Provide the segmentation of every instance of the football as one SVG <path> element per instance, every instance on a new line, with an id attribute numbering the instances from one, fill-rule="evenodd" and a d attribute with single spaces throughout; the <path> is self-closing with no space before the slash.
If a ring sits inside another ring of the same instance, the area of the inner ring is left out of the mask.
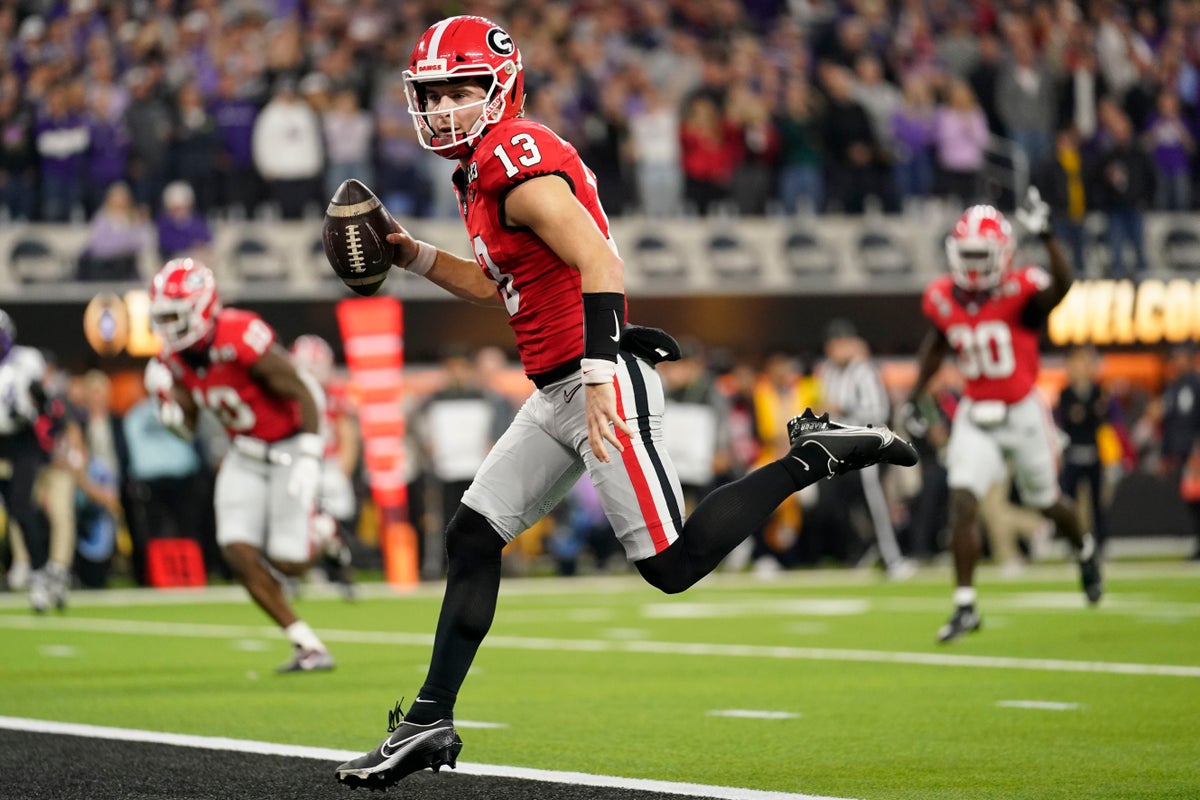
<path id="1" fill-rule="evenodd" d="M 366 296 L 375 294 L 381 286 L 394 262 L 394 246 L 386 242 L 386 235 L 393 230 L 391 217 L 377 196 L 358 179 L 348 179 L 339 186 L 327 207 L 323 229 L 323 246 L 326 257 L 338 277 L 356 293 Z"/>

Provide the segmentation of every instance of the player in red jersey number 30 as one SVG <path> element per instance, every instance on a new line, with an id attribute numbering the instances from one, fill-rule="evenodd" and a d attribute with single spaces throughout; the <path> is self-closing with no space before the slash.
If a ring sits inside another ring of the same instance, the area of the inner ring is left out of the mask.
<path id="1" fill-rule="evenodd" d="M 946 243 L 951 273 L 934 280 L 923 293 L 922 310 L 933 325 L 918 354 L 919 372 L 911 397 L 915 399 L 933 376 L 945 356 L 954 353 L 965 382 L 964 397 L 955 412 L 945 458 L 950 491 L 951 541 L 956 573 L 955 611 L 938 633 L 938 641 L 949 642 L 980 628 L 973 577 L 980 550 L 977 504 L 997 481 L 1007 481 L 1010 466 L 1023 503 L 1053 521 L 1076 549 L 1080 565 L 1082 587 L 1090 604 L 1098 602 L 1103 590 L 1098 556 L 1092 537 L 1084 531 L 1073 504 L 1059 492 L 1058 434 L 1045 400 L 1035 386 L 1040 364 L 1039 337 L 1050 311 L 1064 298 L 1073 280 L 1073 270 L 1050 229 L 1049 208 L 1034 186 L 1016 216 L 1023 226 L 1044 241 L 1049 257 L 1049 272 L 1035 265 L 1012 267 L 1016 241 L 1010 224 L 996 208 L 984 205 L 972 206 L 959 218 Z"/>
<path id="2" fill-rule="evenodd" d="M 586 470 L 594 484 L 608 518 L 627 555 L 648 583 L 667 593 L 682 592 L 710 572 L 789 495 L 824 477 L 882 461 L 912 465 L 916 451 L 885 428 L 847 428 L 809 414 L 792 421 L 792 450 L 784 457 L 709 495 L 684 522 L 680 483 L 662 440 L 663 390 L 652 362 L 678 356 L 678 345 L 660 330 L 627 325 L 622 264 L 597 195 L 595 178 L 572 146 L 542 124 L 522 118 L 524 94 L 521 56 L 509 34 L 487 19 L 467 16 L 447 18 L 431 27 L 416 43 L 405 77 L 409 105 L 424 147 L 460 164 L 453 177 L 475 261 L 463 259 L 415 240 L 398 226 L 387 238 L 396 248 L 396 265 L 427 279 L 465 300 L 506 309 L 525 371 L 537 387 L 479 469 L 447 528 L 448 577 L 427 677 L 407 714 L 398 708 L 390 717 L 390 735 L 371 751 L 337 768 L 337 779 L 352 786 L 387 787 L 416 770 L 454 764 L 462 744 L 452 722 L 458 691 L 494 617 L 503 546 L 550 511 Z"/>

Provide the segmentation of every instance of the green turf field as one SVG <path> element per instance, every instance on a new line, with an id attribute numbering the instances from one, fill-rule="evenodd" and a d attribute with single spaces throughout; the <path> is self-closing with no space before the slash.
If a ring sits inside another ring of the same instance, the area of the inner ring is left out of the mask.
<path id="1" fill-rule="evenodd" d="M 951 646 L 936 646 L 933 635 L 949 611 L 949 568 L 927 569 L 911 582 L 893 585 L 853 572 L 798 572 L 766 581 L 720 576 L 676 598 L 659 595 L 635 578 L 510 581 L 501 599 L 496 623 L 458 702 L 465 761 L 856 798 L 1189 798 L 1200 798 L 1200 567 L 1178 562 L 1116 565 L 1109 570 L 1109 593 L 1099 609 L 1084 609 L 1073 568 L 1052 565 L 1007 582 L 986 570 L 979 581 L 984 630 Z M 318 597 L 297 601 L 302 614 L 327 641 L 339 662 L 332 674 L 275 676 L 271 670 L 288 656 L 288 645 L 236 589 L 190 603 L 143 593 L 82 594 L 66 614 L 34 618 L 13 595 L 0 595 L 0 715 L 365 750 L 385 733 L 386 713 L 393 700 L 413 695 L 423 677 L 441 589 L 430 587 L 403 597 L 376 590 L 355 604 Z"/>

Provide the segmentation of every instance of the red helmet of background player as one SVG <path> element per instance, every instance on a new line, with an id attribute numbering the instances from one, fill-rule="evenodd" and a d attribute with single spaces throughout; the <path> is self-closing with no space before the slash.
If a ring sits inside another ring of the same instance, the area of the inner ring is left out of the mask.
<path id="1" fill-rule="evenodd" d="M 189 257 L 168 261 L 153 278 L 150 289 L 150 318 L 152 330 L 162 339 L 164 354 L 179 352 L 207 339 L 214 329 L 216 317 L 221 309 L 213 273 L 207 266 Z"/>
<path id="2" fill-rule="evenodd" d="M 525 97 L 521 55 L 509 34 L 495 23 L 480 16 L 458 16 L 445 19 L 431 27 L 420 38 L 411 53 L 409 67 L 403 74 L 408 103 L 422 146 L 450 159 L 460 159 L 469 156 L 488 125 L 522 115 Z M 426 110 L 425 86 L 431 83 L 460 80 L 464 78 L 478 78 L 487 92 L 484 99 L 447 112 L 451 115 L 452 133 L 446 136 L 438 136 L 430 118 L 436 113 Z M 479 118 L 467 132 L 457 131 L 454 114 L 475 106 L 480 108 Z"/>
<path id="3" fill-rule="evenodd" d="M 967 209 L 958 220 L 946 240 L 946 251 L 953 280 L 960 288 L 970 291 L 988 290 L 997 286 L 1010 266 L 1015 252 L 1015 243 L 1011 226 L 1001 212 L 989 205 L 976 205 Z"/>
<path id="4" fill-rule="evenodd" d="M 334 364 L 334 354 L 330 345 L 322 337 L 312 334 L 306 334 L 298 337 L 292 344 L 290 351 L 291 359 L 294 365 L 305 370 L 323 385 L 327 384 L 332 376 Z"/>

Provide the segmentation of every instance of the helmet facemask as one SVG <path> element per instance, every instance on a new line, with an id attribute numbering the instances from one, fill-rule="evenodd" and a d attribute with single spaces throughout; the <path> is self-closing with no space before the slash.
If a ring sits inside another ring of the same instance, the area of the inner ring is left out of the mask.
<path id="1" fill-rule="evenodd" d="M 201 314 L 193 308 L 189 300 L 181 298 L 160 298 L 152 301 L 150 314 L 152 328 L 163 341 L 166 350 L 173 353 L 185 350 L 197 343 L 208 333 L 209 326 L 205 322 Z"/>
<path id="2" fill-rule="evenodd" d="M 499 73 L 485 67 L 464 71 L 458 71 L 446 76 L 419 78 L 405 72 L 405 89 L 411 115 L 422 146 L 449 159 L 461 159 L 470 155 L 487 126 L 503 119 L 507 110 L 507 97 L 520 71 L 511 62 L 506 62 L 503 69 L 510 73 L 507 81 L 501 82 Z M 477 101 L 432 111 L 427 109 L 426 86 L 430 84 L 451 84 L 472 78 L 483 79 L 475 82 L 485 91 L 484 97 Z M 479 116 L 467 132 L 462 132 L 455 116 L 476 108 L 480 109 Z M 451 131 L 449 136 L 438 136 L 433 117 L 449 116 Z"/>
<path id="3" fill-rule="evenodd" d="M 1008 223 L 1000 213 L 991 207 L 976 206 L 964 213 L 953 231 L 946 239 L 946 253 L 952 276 L 956 285 L 967 291 L 988 291 L 998 286 L 1009 268 L 1014 255 L 1015 245 Z"/>

